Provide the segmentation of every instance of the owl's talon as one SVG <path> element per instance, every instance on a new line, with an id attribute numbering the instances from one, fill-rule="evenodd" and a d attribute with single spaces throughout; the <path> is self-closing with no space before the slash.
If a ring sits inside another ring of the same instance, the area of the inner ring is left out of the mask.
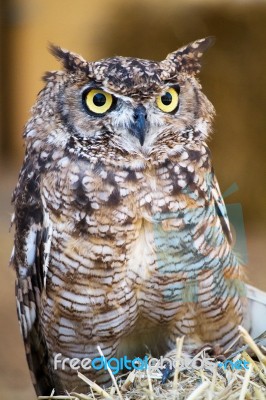
<path id="1" fill-rule="evenodd" d="M 161 383 L 164 384 L 166 383 L 167 379 L 169 379 L 171 375 L 174 371 L 176 369 L 172 368 L 174 367 L 170 368 L 170 365 L 167 361 L 164 365 L 163 369 L 160 369 L 160 370 L 162 374 L 162 378 Z"/>
<path id="2" fill-rule="evenodd" d="M 218 361 L 223 361 L 227 358 L 222 354 L 222 350 L 220 346 L 218 345 L 213 345 L 209 343 L 206 343 L 201 347 L 193 351 L 192 355 L 195 357 L 198 354 L 202 352 L 204 352 L 209 356 L 213 358 Z"/>

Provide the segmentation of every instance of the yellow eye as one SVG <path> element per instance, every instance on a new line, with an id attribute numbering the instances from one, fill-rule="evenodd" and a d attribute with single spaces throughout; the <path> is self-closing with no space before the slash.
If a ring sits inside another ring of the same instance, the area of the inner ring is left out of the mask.
<path id="1" fill-rule="evenodd" d="M 162 96 L 158 96 L 156 99 L 156 102 L 159 109 L 167 113 L 170 113 L 176 110 L 178 106 L 179 102 L 179 95 L 176 89 L 172 88 L 169 88 Z"/>
<path id="2" fill-rule="evenodd" d="M 92 112 L 99 115 L 106 113 L 109 110 L 113 104 L 113 97 L 111 94 L 99 89 L 92 89 L 89 91 L 84 93 L 84 101 L 87 108 Z"/>

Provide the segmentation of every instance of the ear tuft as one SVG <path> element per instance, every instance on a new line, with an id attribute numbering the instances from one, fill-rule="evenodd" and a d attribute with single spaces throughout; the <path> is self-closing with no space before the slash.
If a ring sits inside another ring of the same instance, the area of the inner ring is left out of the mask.
<path id="1" fill-rule="evenodd" d="M 214 36 L 208 36 L 210 37 L 202 38 L 190 43 L 182 48 L 178 49 L 176 53 L 183 54 L 193 54 L 194 57 L 200 58 L 205 51 L 214 44 L 216 40 Z"/>
<path id="2" fill-rule="evenodd" d="M 76 53 L 70 52 L 57 46 L 53 44 L 49 44 L 49 50 L 53 56 L 55 56 L 63 65 L 66 70 L 72 72 L 79 70 L 86 71 L 88 67 L 88 64 L 85 59 Z"/>
<path id="3" fill-rule="evenodd" d="M 215 43 L 215 37 L 211 36 L 205 38 L 194 41 L 172 53 L 170 53 L 162 63 L 164 68 L 168 65 L 168 69 L 171 64 L 173 70 L 173 66 L 175 66 L 175 72 L 186 72 L 191 74 L 195 74 L 200 72 L 201 64 L 200 59 L 205 51 Z"/>

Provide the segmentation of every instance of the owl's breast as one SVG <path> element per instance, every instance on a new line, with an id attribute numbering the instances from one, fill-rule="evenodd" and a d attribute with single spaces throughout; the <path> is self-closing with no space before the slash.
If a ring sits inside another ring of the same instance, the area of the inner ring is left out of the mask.
<path id="1" fill-rule="evenodd" d="M 76 309 L 79 313 L 96 314 L 112 312 L 123 319 L 122 314 L 132 312 L 132 321 L 137 307 L 142 314 L 155 321 L 168 320 L 177 312 L 178 304 L 182 302 L 181 295 L 187 273 L 183 265 L 189 265 L 189 253 L 193 257 L 196 252 L 191 252 L 191 243 L 194 235 L 191 227 L 195 223 L 195 208 L 203 210 L 204 199 L 200 198 L 196 190 L 188 187 L 193 172 L 193 182 L 198 182 L 202 192 L 205 183 L 203 177 L 184 164 L 180 165 L 163 166 L 158 169 L 149 167 L 144 170 L 135 170 L 128 168 L 115 168 L 98 163 L 90 166 L 84 162 L 74 162 L 61 162 L 61 168 L 52 170 L 42 179 L 42 195 L 45 206 L 53 227 L 53 235 L 48 280 L 58 299 L 65 299 L 62 305 L 63 313 L 73 313 L 73 301 L 77 304 Z M 61 285 L 60 292 L 56 286 Z"/>

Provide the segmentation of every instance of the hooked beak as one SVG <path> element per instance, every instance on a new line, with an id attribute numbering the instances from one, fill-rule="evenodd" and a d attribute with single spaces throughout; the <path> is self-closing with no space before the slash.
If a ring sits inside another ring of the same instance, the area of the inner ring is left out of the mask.
<path id="1" fill-rule="evenodd" d="M 130 125 L 129 129 L 130 133 L 138 139 L 141 145 L 142 146 L 143 146 L 145 138 L 145 134 L 148 126 L 146 108 L 142 105 L 138 105 L 134 111 L 134 115 L 133 116 L 134 120 Z"/>

